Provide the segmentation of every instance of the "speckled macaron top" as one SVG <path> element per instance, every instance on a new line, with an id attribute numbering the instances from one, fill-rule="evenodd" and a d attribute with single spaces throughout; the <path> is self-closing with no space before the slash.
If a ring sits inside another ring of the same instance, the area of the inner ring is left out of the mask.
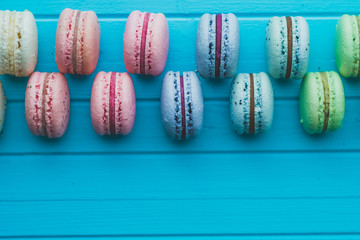
<path id="1" fill-rule="evenodd" d="M 182 72 L 184 73 L 170 71 L 166 73 L 163 81 L 161 95 L 161 106 L 162 120 L 165 130 L 169 137 L 176 140 L 187 139 L 198 133 L 202 126 L 203 118 L 203 100 L 201 87 L 199 79 L 195 73 L 196 72 Z"/>
<path id="2" fill-rule="evenodd" d="M 302 17 L 291 17 L 275 17 L 271 18 L 267 25 L 265 38 L 266 42 L 266 51 L 268 70 L 270 75 L 275 78 L 280 78 L 297 79 L 301 78 L 305 75 L 307 68 L 309 59 L 310 43 L 309 28 L 306 20 Z"/>
<path id="3" fill-rule="evenodd" d="M 266 73 L 250 74 L 239 74 L 233 79 L 231 87 L 230 98 L 230 108 L 231 120 L 235 131 L 239 134 L 255 134 L 268 131 L 272 125 L 274 100 L 272 86 L 269 78 Z"/>
<path id="4" fill-rule="evenodd" d="M 232 78 L 236 72 L 238 64 L 240 41 L 240 30 L 238 21 L 235 15 L 231 13 L 226 14 L 204 14 L 200 19 L 197 29 L 196 54 L 197 67 L 201 76 L 205 78 Z"/>

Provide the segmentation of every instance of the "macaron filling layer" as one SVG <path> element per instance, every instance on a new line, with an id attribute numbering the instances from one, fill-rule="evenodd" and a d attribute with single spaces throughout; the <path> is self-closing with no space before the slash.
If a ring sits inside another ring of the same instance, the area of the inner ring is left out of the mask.
<path id="1" fill-rule="evenodd" d="M 356 16 L 357 24 L 358 28 L 359 44 L 359 54 L 358 67 L 358 71 L 357 76 L 360 76 L 360 16 Z"/>
<path id="2" fill-rule="evenodd" d="M 326 72 L 321 72 L 320 74 L 323 86 L 324 94 L 324 98 L 323 105 L 324 103 L 324 108 L 323 113 L 324 111 L 324 117 L 323 130 L 324 132 L 327 130 L 328 126 L 330 110 L 330 94 L 328 77 Z"/>
<path id="3" fill-rule="evenodd" d="M 74 74 L 78 73 L 77 72 L 77 50 L 78 34 L 79 22 L 81 11 L 77 11 L 75 19 L 74 34 L 73 42 L 72 59 L 72 65 Z"/>
<path id="4" fill-rule="evenodd" d="M 115 133 L 116 135 L 115 122 L 115 98 L 116 72 L 112 72 L 111 74 L 110 81 L 110 85 L 109 92 L 110 90 L 109 99 L 109 124 L 110 134 L 114 135 Z"/>
<path id="5" fill-rule="evenodd" d="M 220 75 L 220 67 L 221 51 L 221 47 L 222 29 L 222 14 L 217 14 L 216 17 L 216 40 L 215 59 L 215 77 L 219 77 Z"/>
<path id="6" fill-rule="evenodd" d="M 290 16 L 286 17 L 287 27 L 287 39 L 288 45 L 287 43 L 288 48 L 287 61 L 287 66 L 285 78 L 290 78 L 291 74 L 292 58 L 293 48 L 293 44 L 292 27 L 292 20 Z"/>
<path id="7" fill-rule="evenodd" d="M 48 86 L 49 78 L 50 73 L 46 73 L 44 77 L 43 83 L 42 100 L 42 132 L 44 136 L 47 136 L 47 132 L 46 115 L 46 100 L 47 90 Z"/>
<path id="8" fill-rule="evenodd" d="M 182 122 L 182 139 L 185 139 L 186 137 L 186 121 L 185 108 L 185 104 L 184 87 L 184 83 L 183 76 L 180 76 L 180 82 L 181 98 L 181 106 Z"/>
<path id="9" fill-rule="evenodd" d="M 254 82 L 254 78 L 253 74 L 250 74 L 250 113 L 249 130 L 249 134 L 254 134 L 255 132 L 255 105 Z"/>
<path id="10" fill-rule="evenodd" d="M 140 50 L 140 72 L 141 74 L 145 74 L 145 56 L 146 42 L 148 26 L 150 15 L 151 14 L 146 12 L 144 17 L 142 31 L 141 43 Z"/>

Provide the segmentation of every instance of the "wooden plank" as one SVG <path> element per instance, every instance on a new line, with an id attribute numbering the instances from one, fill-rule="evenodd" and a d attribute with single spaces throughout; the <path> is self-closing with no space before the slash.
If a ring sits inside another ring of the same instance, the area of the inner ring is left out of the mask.
<path id="1" fill-rule="evenodd" d="M 55 238 L 59 240 L 111 240 L 120 238 L 123 240 L 145 240 L 143 239 L 160 240 L 168 239 L 173 240 L 203 240 L 207 239 L 214 240 L 244 240 L 242 239 L 251 240 L 321 240 L 325 239 L 330 240 L 358 240 L 360 237 L 360 235 L 354 234 L 319 234 L 317 235 L 313 234 L 295 235 L 291 234 L 275 235 L 250 235 L 244 234 L 236 235 L 223 235 L 180 235 L 153 235 L 143 236 L 136 235 L 126 236 L 122 235 L 92 236 L 81 236 L 51 237 L 41 237 L 41 239 L 46 240 L 51 240 Z M 18 237 L 15 239 L 23 240 L 27 240 L 38 239 L 40 236 L 30 237 Z M 7 240 L 14 239 L 12 238 L 2 237 L 2 239 Z"/>
<path id="2" fill-rule="evenodd" d="M 229 115 L 229 101 L 206 101 L 204 111 L 204 127 L 198 136 L 187 142 L 177 142 L 169 140 L 165 133 L 161 122 L 160 105 L 159 101 L 138 101 L 137 106 L 137 114 L 133 131 L 130 135 L 123 137 L 110 137 L 98 136 L 93 130 L 91 123 L 89 102 L 72 102 L 70 122 L 67 132 L 62 138 L 50 140 L 42 137 L 33 136 L 28 129 L 24 115 L 24 106 L 22 102 L 14 102 L 8 104 L 4 128 L 4 132 L 1 137 L 0 151 L 1 155 L 16 153 L 26 154 L 31 153 L 107 153 L 170 152 L 174 153 L 181 152 L 197 153 L 206 152 L 272 152 L 285 151 L 289 152 L 300 151 L 312 152 L 321 151 L 351 151 L 359 153 L 358 135 L 360 137 L 360 122 L 354 113 L 358 111 L 360 99 L 347 99 L 345 118 L 342 129 L 336 132 L 319 135 L 309 135 L 303 129 L 299 120 L 297 101 L 276 101 L 273 127 L 268 133 L 254 136 L 239 136 L 233 131 Z"/>
<path id="3" fill-rule="evenodd" d="M 165 73 L 170 70 L 188 71 L 196 69 L 195 54 L 196 31 L 198 19 L 181 18 L 169 20 L 170 32 L 170 52 L 166 68 L 161 76 L 155 77 L 147 77 L 136 75 L 132 75 L 138 99 L 159 99 L 160 95 L 162 80 Z M 100 21 L 102 34 L 101 41 L 101 49 L 99 61 L 97 68 L 91 76 L 74 76 L 67 74 L 72 100 L 90 98 L 92 83 L 97 71 L 126 71 L 123 60 L 122 37 L 126 19 L 113 19 L 118 21 Z M 241 37 L 240 55 L 238 72 L 254 72 L 267 71 L 265 59 L 265 52 L 264 39 L 265 29 L 268 19 L 262 18 L 258 19 L 240 19 Z M 310 60 L 308 71 L 323 71 L 336 70 L 334 55 L 334 36 L 337 19 L 315 18 L 308 19 L 311 32 L 311 45 Z M 39 35 L 39 55 L 36 71 L 58 71 L 55 60 L 55 41 L 57 18 L 52 21 L 38 21 Z M 205 99 L 228 99 L 231 80 L 214 81 L 202 79 L 202 85 Z M 8 100 L 23 101 L 27 82 L 27 78 L 17 78 L 6 75 L 1 77 Z M 281 98 L 296 98 L 299 93 L 301 80 L 278 80 L 272 79 L 276 99 Z M 360 97 L 360 81 L 343 79 L 346 97 Z M 329 33 L 324 41 L 324 31 Z M 105 36 L 110 33 L 114 35 L 110 38 Z M 182 46 L 194 46 L 192 47 L 180 47 Z"/>
<path id="4" fill-rule="evenodd" d="M 0 201 L 72 200 L 131 199 L 210 199 L 226 198 L 257 199 L 262 198 L 267 199 L 280 198 L 284 199 L 301 198 L 333 198 L 360 197 L 360 173 L 359 154 L 345 153 L 271 153 L 259 154 L 254 154 L 115 154 L 103 155 L 70 155 L 2 156 L 0 163 Z"/>
<path id="5" fill-rule="evenodd" d="M 1 236 L 30 236 L 93 235 L 147 235 L 204 234 L 275 234 L 279 233 L 288 234 L 296 233 L 300 234 L 309 233 L 329 234 L 334 233 L 360 233 L 360 197 L 350 199 L 277 199 L 265 200 L 219 199 L 211 200 L 207 199 L 199 200 L 145 200 L 81 201 L 40 201 L 0 202 L 0 230 Z"/>
<path id="6" fill-rule="evenodd" d="M 312 1 L 310 0 L 305 0 L 300 3 L 294 0 L 262 1 L 264 0 L 244 1 L 240 2 L 235 0 L 222 1 L 220 5 L 219 2 L 214 0 L 205 2 L 198 0 L 169 1 L 155 0 L 150 3 L 145 0 L 139 0 L 130 2 L 123 0 L 119 0 L 110 4 L 102 4 L 97 0 L 86 1 L 75 0 L 71 1 L 63 0 L 57 0 L 47 1 L 45 5 L 42 0 L 36 0 L 31 3 L 23 1 L 6 1 L 2 3 L 2 9 L 15 9 L 20 10 L 27 9 L 38 15 L 60 14 L 61 10 L 66 7 L 84 10 L 94 10 L 99 14 L 123 14 L 127 15 L 131 11 L 136 9 L 144 11 L 157 12 L 163 12 L 167 14 L 196 14 L 206 12 L 232 12 L 240 14 L 249 14 L 253 15 L 260 14 L 274 14 L 291 13 L 296 14 L 300 13 L 313 14 L 338 14 L 344 12 L 349 12 L 354 11 L 358 6 L 357 1 L 347 1 L 336 0 L 329 2 L 325 0 Z"/>

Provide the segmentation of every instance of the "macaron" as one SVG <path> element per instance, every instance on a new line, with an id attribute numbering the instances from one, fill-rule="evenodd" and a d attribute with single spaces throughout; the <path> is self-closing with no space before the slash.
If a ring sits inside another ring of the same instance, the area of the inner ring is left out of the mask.
<path id="1" fill-rule="evenodd" d="M 0 82 L 0 132 L 2 132 L 4 122 L 5 118 L 6 101 L 6 99 L 3 88 L 1 81 Z"/>
<path id="2" fill-rule="evenodd" d="M 232 78 L 236 72 L 238 64 L 240 41 L 240 30 L 238 21 L 235 15 L 231 13 L 226 14 L 205 14 L 201 17 L 197 28 L 196 51 L 196 58 L 198 71 L 203 78 Z"/>
<path id="3" fill-rule="evenodd" d="M 340 77 L 336 72 L 330 71 L 332 72 L 313 72 L 307 73 L 303 79 L 300 92 L 300 110 L 301 122 L 306 132 L 310 134 L 318 134 L 329 131 L 335 131 L 342 126 L 345 110 L 345 98 L 343 85 Z"/>
<path id="4" fill-rule="evenodd" d="M 89 75 L 95 70 L 99 58 L 100 38 L 100 27 L 97 16 L 94 11 L 81 11 L 67 8 L 62 11 L 59 19 L 57 29 L 55 51 L 56 61 L 58 68 L 61 73 L 65 73 Z"/>
<path id="5" fill-rule="evenodd" d="M 164 69 L 167 60 L 169 45 L 169 32 L 168 23 L 165 17 L 162 13 L 153 13 L 134 11 L 128 17 L 123 38 L 123 49 L 125 65 L 128 72 L 132 74 L 142 74 L 156 76 L 160 75 Z"/>
<path id="6" fill-rule="evenodd" d="M 266 73 L 261 72 L 257 74 L 249 73 L 238 74 L 232 81 L 230 97 L 230 114 L 233 127 L 236 133 L 241 134 L 256 134 L 268 131 L 271 127 L 273 119 L 274 99 L 272 84 Z"/>
<path id="7" fill-rule="evenodd" d="M 25 94 L 25 114 L 27 123 L 30 130 L 34 135 L 45 136 L 49 138 L 58 138 L 64 135 L 67 128 L 70 114 L 70 97 L 68 84 L 64 75 L 60 73 L 56 73 L 34 72 L 29 78 Z"/>
<path id="8" fill-rule="evenodd" d="M 7 11 L 0 11 L 0 32 L 1 30 L 0 39 L 0 74 L 9 74 L 17 76 L 29 76 L 34 70 L 37 63 L 38 45 L 38 32 L 34 16 L 31 12 L 26 10 L 22 12 L 5 10 Z"/>
<path id="9" fill-rule="evenodd" d="M 161 108 L 162 120 L 165 130 L 169 137 L 176 140 L 187 139 L 198 133 L 202 126 L 203 118 L 203 100 L 201 86 L 199 79 L 195 73 L 191 71 L 182 73 L 178 72 L 168 71 L 163 80 L 161 95 Z"/>
<path id="10" fill-rule="evenodd" d="M 299 16 L 297 17 L 292 17 L 289 16 L 285 17 L 272 17 L 268 23 L 266 29 L 266 41 L 267 63 L 269 74 L 275 78 L 298 79 L 302 78 L 306 73 L 309 59 L 310 41 L 308 24 L 304 18 Z"/>
<path id="11" fill-rule="evenodd" d="M 356 77 L 360 76 L 360 16 L 350 15 L 343 15 L 338 21 L 336 28 L 335 43 L 335 52 L 336 64 L 339 71 L 342 76 L 347 77 Z"/>
<path id="12" fill-rule="evenodd" d="M 129 134 L 133 128 L 134 124 L 136 109 L 136 105 L 135 92 L 133 82 L 129 74 L 128 73 L 110 72 L 105 72 L 101 71 L 96 76 L 93 83 L 91 95 L 91 119 L 93 127 L 96 133 L 100 135 L 119 135 L 117 134 L 125 135 Z"/>

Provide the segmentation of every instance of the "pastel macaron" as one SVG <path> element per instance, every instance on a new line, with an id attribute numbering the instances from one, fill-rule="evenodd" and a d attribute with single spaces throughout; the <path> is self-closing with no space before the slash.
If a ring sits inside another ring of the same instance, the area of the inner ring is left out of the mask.
<path id="1" fill-rule="evenodd" d="M 356 77 L 360 76 L 360 16 L 350 15 L 343 15 L 338 21 L 336 28 L 335 43 L 335 52 L 336 64 L 339 71 L 342 76 L 347 77 Z"/>
<path id="2" fill-rule="evenodd" d="M 318 134 L 329 131 L 335 131 L 342 126 L 345 110 L 345 98 L 343 85 L 340 77 L 336 72 L 330 71 L 332 72 L 311 72 L 306 74 L 302 82 L 300 93 L 300 110 L 301 122 L 306 132 L 310 134 Z"/>
<path id="3" fill-rule="evenodd" d="M 203 121 L 203 99 L 200 81 L 195 72 L 182 72 L 184 73 L 169 71 L 166 74 L 163 80 L 161 95 L 161 108 L 162 120 L 165 130 L 169 137 L 176 140 L 187 139 L 197 134 L 201 128 Z"/>
<path id="4" fill-rule="evenodd" d="M 142 74 L 156 76 L 161 74 L 166 64 L 169 46 L 169 32 L 168 23 L 165 17 L 162 13 L 153 13 L 134 11 L 128 17 L 123 38 L 123 49 L 125 65 L 128 72 L 132 74 Z"/>
<path id="5" fill-rule="evenodd" d="M 49 138 L 60 138 L 65 132 L 68 126 L 70 111 L 70 97 L 68 84 L 64 75 L 60 73 L 56 73 L 34 72 L 29 78 L 25 94 L 25 114 L 27 123 L 30 130 L 34 135 L 45 136 Z"/>
<path id="6" fill-rule="evenodd" d="M 249 73 L 238 74 L 232 81 L 230 97 L 230 114 L 233 127 L 236 133 L 241 134 L 255 134 L 268 131 L 271 127 L 273 119 L 274 103 L 274 97 L 272 85 L 270 80 L 266 73 L 261 72 L 256 74 Z"/>
<path id="7" fill-rule="evenodd" d="M 205 14 L 201 17 L 197 27 L 196 50 L 196 59 L 198 71 L 203 78 L 232 78 L 236 72 L 238 64 L 240 41 L 240 30 L 238 21 L 235 15 L 231 13 L 226 14 Z"/>
<path id="8" fill-rule="evenodd" d="M 26 10 L 22 12 L 5 10 L 7 11 L 0 11 L 0 28 L 1 32 L 0 37 L 0 74 L 9 74 L 17 76 L 29 76 L 34 70 L 37 64 L 38 44 L 38 32 L 35 19 L 32 13 Z"/>
<path id="9" fill-rule="evenodd" d="M 309 59 L 310 43 L 310 39 L 309 28 L 306 20 L 302 17 L 292 17 L 289 16 L 285 17 L 272 17 L 268 23 L 266 29 L 266 51 L 268 71 L 271 76 L 275 78 L 298 79 L 302 78 L 306 73 Z"/>
<path id="10" fill-rule="evenodd" d="M 97 16 L 94 11 L 81 11 L 67 8 L 62 11 L 59 19 L 57 28 L 55 49 L 56 61 L 58 68 L 61 73 L 65 73 L 89 75 L 95 70 L 99 58 L 100 40 L 100 27 Z"/>
<path id="11" fill-rule="evenodd" d="M 0 82 L 0 132 L 2 132 L 3 127 L 5 119 L 6 102 L 6 99 L 3 88 L 1 81 Z"/>
<path id="12" fill-rule="evenodd" d="M 91 119 L 94 130 L 100 135 L 119 135 L 117 134 L 125 135 L 129 134 L 133 128 L 135 119 L 136 109 L 136 103 L 135 92 L 133 82 L 129 74 L 128 73 L 110 72 L 105 72 L 101 71 L 96 76 L 93 83 L 91 95 Z"/>

